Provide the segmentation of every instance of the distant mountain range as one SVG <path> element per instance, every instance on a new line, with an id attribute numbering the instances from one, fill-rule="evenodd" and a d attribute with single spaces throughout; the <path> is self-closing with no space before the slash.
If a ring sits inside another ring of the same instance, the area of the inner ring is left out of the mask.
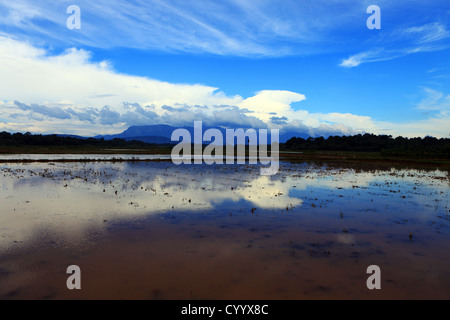
<path id="1" fill-rule="evenodd" d="M 178 143 L 171 141 L 171 136 L 174 130 L 181 128 L 162 124 L 160 125 L 132 126 L 127 129 L 123 132 L 119 134 L 109 135 L 100 135 L 93 137 L 98 139 L 102 138 L 106 140 L 111 140 L 117 138 L 123 139 L 127 141 L 134 140 L 142 141 L 148 143 L 166 144 L 167 143 Z M 293 137 L 300 137 L 305 139 L 309 137 L 309 135 L 301 132 L 286 132 L 280 135 L 280 143 L 283 143 Z M 187 126 L 181 127 L 189 131 L 193 140 L 194 134 L 194 127 Z M 226 128 L 214 127 L 222 132 L 224 139 L 225 139 Z M 203 132 L 210 128 L 203 126 Z"/>
<path id="2" fill-rule="evenodd" d="M 156 143 L 160 144 L 167 143 L 172 143 L 171 138 L 172 132 L 178 127 L 174 127 L 167 125 L 147 125 L 145 126 L 132 126 L 127 129 L 123 132 L 119 134 L 109 135 L 101 135 L 93 137 L 95 138 L 103 138 L 106 140 L 111 140 L 117 138 L 123 139 L 127 141 L 134 140 L 142 141 L 148 143 Z M 193 128 L 183 127 L 193 134 Z"/>

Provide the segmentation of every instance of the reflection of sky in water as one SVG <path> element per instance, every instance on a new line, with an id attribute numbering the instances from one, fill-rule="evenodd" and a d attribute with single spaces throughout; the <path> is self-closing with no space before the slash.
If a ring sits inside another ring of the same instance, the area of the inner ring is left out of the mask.
<path id="1" fill-rule="evenodd" d="M 364 213 L 390 214 L 386 221 L 400 223 L 405 217 L 417 219 L 430 219 L 430 214 L 448 217 L 449 183 L 447 172 L 440 171 L 400 170 L 381 170 L 365 171 L 300 164 L 282 164 L 279 174 L 272 176 L 260 176 L 258 166 L 236 165 L 184 165 L 176 166 L 169 162 L 136 162 L 56 163 L 0 164 L 0 179 L 2 187 L 0 217 L 0 248 L 8 247 L 15 241 L 26 241 L 37 231 L 54 229 L 73 242 L 91 229 L 102 230 L 108 227 L 107 222 L 138 218 L 147 215 L 174 211 L 181 212 L 200 212 L 220 214 L 228 214 L 238 210 L 250 213 L 254 207 L 257 213 L 289 211 L 300 215 L 306 212 L 310 214 L 308 218 L 313 219 L 316 213 L 336 216 L 341 211 L 346 217 Z M 344 233 L 337 235 L 339 242 L 348 243 L 353 241 L 352 235 Z M 364 217 L 379 224 L 381 216 Z"/>
<path id="2" fill-rule="evenodd" d="M 91 154 L 0 154 L 0 161 L 17 160 L 35 160 L 33 161 L 42 160 L 48 161 L 69 160 L 84 160 L 110 160 L 114 159 L 119 160 L 134 160 L 132 159 L 141 160 L 170 159 L 170 155 L 143 155 L 113 154 L 97 154 L 99 155 Z"/>

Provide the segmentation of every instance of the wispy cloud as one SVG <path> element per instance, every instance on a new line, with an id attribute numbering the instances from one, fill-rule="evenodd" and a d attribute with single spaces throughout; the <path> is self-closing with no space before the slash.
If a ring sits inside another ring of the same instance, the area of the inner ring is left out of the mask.
<path id="1" fill-rule="evenodd" d="M 371 51 L 363 52 L 351 56 L 341 61 L 340 66 L 350 68 L 358 66 L 363 63 L 379 61 L 388 60 L 396 58 L 398 55 L 389 54 L 382 49 L 379 49 Z"/>
<path id="2" fill-rule="evenodd" d="M 450 33 L 443 24 L 438 22 L 434 22 L 420 26 L 412 27 L 403 30 L 403 34 L 406 36 L 411 36 L 414 40 L 415 43 L 420 44 L 424 44 L 438 41 L 450 37 Z"/>
<path id="3" fill-rule="evenodd" d="M 450 94 L 445 95 L 445 94 L 439 91 L 426 87 L 422 89 L 426 96 L 418 103 L 417 108 L 421 110 L 436 111 L 442 111 L 440 112 L 450 111 Z"/>
<path id="4" fill-rule="evenodd" d="M 72 31 L 66 28 L 67 8 L 74 1 L 38 1 L 24 0 L 14 1 L 0 0 L 0 24 L 18 39 L 50 42 L 64 46 L 68 44 L 105 48 L 126 47 L 172 52 L 209 53 L 224 55 L 251 56 L 279 56 L 305 54 L 330 50 L 331 46 L 338 50 L 342 37 L 336 30 L 336 25 L 341 30 L 351 30 L 355 25 L 356 18 L 365 16 L 364 2 L 345 0 L 334 3 L 326 0 L 306 1 L 287 0 L 282 2 L 273 0 L 263 1 L 228 0 L 221 1 L 139 0 L 126 1 L 122 0 L 109 1 L 105 0 L 90 1 L 79 0 L 75 3 L 81 8 L 82 30 Z"/>
<path id="5" fill-rule="evenodd" d="M 364 63 L 392 60 L 404 56 L 421 52 L 428 52 L 441 50 L 449 48 L 450 44 L 444 41 L 450 37 L 450 32 L 447 30 L 445 25 L 439 22 L 435 22 L 423 25 L 405 28 L 389 32 L 389 36 L 382 37 L 374 42 L 377 47 L 370 50 L 358 53 L 350 56 L 341 61 L 340 66 L 343 67 L 352 68 Z"/>
<path id="6" fill-rule="evenodd" d="M 381 48 L 387 53 L 381 58 L 361 59 L 361 55 L 371 54 L 377 50 L 371 48 L 362 50 L 369 43 L 378 39 L 368 33 L 365 24 L 369 2 L 364 0 L 358 1 L 347 0 L 335 1 L 324 0 L 308 1 L 287 0 L 283 1 L 269 0 L 262 1 L 230 0 L 216 1 L 144 0 L 99 0 L 95 1 L 79 0 L 75 3 L 81 8 L 82 28 L 75 31 L 66 29 L 67 7 L 74 4 L 72 0 L 57 1 L 43 0 L 39 1 L 25 0 L 10 1 L 0 0 L 0 27 L 5 34 L 21 40 L 31 40 L 35 43 L 46 42 L 61 47 L 74 46 L 87 46 L 106 49 L 124 47 L 175 53 L 206 53 L 250 57 L 275 57 L 330 52 L 343 52 L 342 43 L 346 43 L 345 49 L 358 51 L 340 64 L 345 67 L 353 67 L 361 63 L 384 60 L 408 54 L 423 47 L 439 49 L 433 45 L 448 38 L 448 31 L 445 24 L 435 21 L 428 21 L 416 26 L 405 25 L 399 15 L 412 4 L 402 1 L 378 1 L 384 13 L 399 14 L 398 22 L 376 47 Z M 413 6 L 419 10 L 427 5 L 416 1 Z M 393 39 L 404 47 L 392 47 Z"/>
<path id="7" fill-rule="evenodd" d="M 121 1 L 77 1 L 77 5 L 81 8 L 83 27 L 76 32 L 67 30 L 65 23 L 67 18 L 66 9 L 73 2 L 61 1 L 56 3 L 49 1 L 0 1 L 0 25 L 5 26 L 21 39 L 49 39 L 63 44 L 72 43 L 102 48 L 127 47 L 175 52 L 205 52 L 217 54 L 248 55 L 284 55 L 290 50 L 286 47 L 275 47 L 270 44 L 276 37 L 282 35 L 294 42 L 301 39 L 302 33 L 295 33 L 295 26 L 291 26 L 269 12 L 262 20 L 255 19 L 257 8 L 253 5 L 244 5 L 244 3 L 203 1 L 199 2 L 171 1 Z M 264 17 L 260 13 L 259 18 Z"/>

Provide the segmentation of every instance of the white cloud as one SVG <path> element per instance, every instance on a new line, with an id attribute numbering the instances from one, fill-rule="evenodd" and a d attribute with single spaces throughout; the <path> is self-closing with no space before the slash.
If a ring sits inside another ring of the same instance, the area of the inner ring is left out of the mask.
<path id="1" fill-rule="evenodd" d="M 248 109 L 254 112 L 254 115 L 267 122 L 274 116 L 270 113 L 276 112 L 274 113 L 283 115 L 290 112 L 291 107 L 291 103 L 306 100 L 305 95 L 293 92 L 288 91 L 276 90 L 262 90 L 255 95 L 244 100 L 240 105 L 240 106 Z"/>
<path id="2" fill-rule="evenodd" d="M 335 113 L 320 114 L 316 116 L 322 120 L 327 121 L 331 123 L 336 123 L 361 131 L 373 132 L 377 127 L 371 117 L 365 116 L 355 115 L 348 113 L 339 113 L 333 112 Z"/>
<path id="3" fill-rule="evenodd" d="M 348 0 L 333 1 L 325 0 L 305 1 L 289 0 L 279 1 L 271 0 L 257 1 L 237 0 L 207 1 L 153 0 L 149 1 L 133 0 L 77 0 L 76 4 L 81 8 L 82 28 L 76 31 L 66 29 L 67 9 L 74 1 L 66 0 L 62 1 L 0 0 L 0 29 L 7 30 L 21 40 L 31 40 L 37 43 L 51 43 L 57 47 L 65 47 L 74 45 L 108 49 L 122 47 L 169 52 L 207 53 L 251 57 L 301 55 L 328 52 L 342 52 L 342 43 L 348 50 L 370 52 L 374 49 L 360 50 L 376 38 L 365 32 L 366 9 L 371 2 Z M 415 26 L 401 25 L 375 45 L 384 49 L 396 58 L 398 46 L 390 47 L 394 40 L 410 51 L 448 38 L 448 32 L 444 23 L 424 21 L 422 25 Z M 408 16 L 401 18 L 402 13 L 411 6 L 433 19 L 441 3 L 430 4 L 426 2 L 384 1 L 379 0 L 377 4 L 381 6 L 383 15 L 399 15 L 398 19 L 390 19 L 397 24 L 404 23 Z M 341 65 L 353 67 L 359 64 L 357 52 L 353 58 Z M 378 61 L 364 58 L 362 62 Z M 400 48 L 403 55 L 408 51 Z"/>
<path id="4" fill-rule="evenodd" d="M 192 124 L 194 120 L 202 120 L 210 124 L 250 126 L 267 126 L 271 111 L 282 115 L 290 113 L 290 103 L 306 99 L 303 94 L 288 91 L 266 90 L 246 99 L 239 96 L 230 97 L 216 88 L 202 85 L 175 84 L 142 77 L 119 74 L 104 64 L 91 62 L 89 51 L 70 49 L 59 55 L 50 55 L 44 50 L 35 48 L 29 44 L 0 36 L 0 100 L 5 101 L 1 104 L 0 119 L 7 119 L 0 127 L 12 130 L 22 129 L 24 123 L 34 123 L 24 126 L 34 132 L 51 131 L 51 123 L 56 128 L 63 127 L 73 133 L 82 131 L 80 124 L 85 128 L 85 134 L 110 133 L 112 129 L 119 131 L 133 124 L 152 124 L 161 122 L 176 125 Z"/>
<path id="5" fill-rule="evenodd" d="M 83 0 L 75 1 L 81 10 L 82 28 L 75 32 L 66 29 L 66 9 L 73 1 L 54 1 L 44 0 L 36 1 L 26 0 L 14 1 L 0 0 L 0 25 L 13 30 L 14 34 L 22 39 L 37 39 L 65 46 L 74 44 L 102 48 L 127 47 L 171 52 L 210 53 L 222 55 L 253 56 L 278 56 L 306 54 L 330 49 L 330 40 L 341 38 L 335 31 L 336 27 L 349 29 L 355 25 L 356 17 L 361 16 L 364 4 L 348 0 L 332 3 L 327 0 L 317 0 L 313 2 L 292 0 L 278 1 L 246 1 L 242 0 L 206 1 L 155 0 L 151 1 L 127 0 L 108 1 L 104 0 L 91 1 Z"/>
<path id="6" fill-rule="evenodd" d="M 342 67 L 351 68 L 358 66 L 363 63 L 391 60 L 411 54 L 422 52 L 426 52 L 442 50 L 448 48 L 448 44 L 443 44 L 441 40 L 448 38 L 450 34 L 445 25 L 438 22 L 434 22 L 428 24 L 396 30 L 387 33 L 390 35 L 374 40 L 374 48 L 369 50 L 352 55 L 345 59 L 343 59 L 339 65 Z"/>
<path id="7" fill-rule="evenodd" d="M 283 131 L 297 131 L 312 135 L 351 134 L 362 132 L 385 133 L 384 128 L 394 133 L 416 136 L 420 131 L 423 135 L 448 136 L 449 116 L 441 112 L 438 116 L 414 123 L 398 124 L 377 121 L 367 116 L 339 113 L 313 113 L 306 110 L 294 110 L 291 105 L 306 99 L 304 94 L 283 90 L 263 90 L 250 97 L 229 96 L 217 88 L 203 85 L 174 84 L 157 80 L 118 73 L 105 63 L 90 62 L 90 53 L 84 50 L 70 49 L 59 55 L 52 55 L 45 50 L 37 48 L 27 43 L 0 36 L 0 130 L 42 133 L 68 133 L 84 135 L 109 134 L 118 133 L 133 125 L 139 125 L 163 123 L 177 126 L 192 125 L 195 120 L 201 120 L 210 126 L 216 125 L 260 128 L 265 127 L 279 128 Z M 444 105 L 449 98 L 443 95 L 428 103 L 431 106 Z"/>
<path id="8" fill-rule="evenodd" d="M 380 61 L 381 53 L 382 53 L 381 49 L 376 51 L 369 51 L 360 53 L 350 56 L 346 59 L 345 59 L 341 62 L 340 66 L 350 68 L 358 66 L 362 63 L 377 61 Z"/>
<path id="9" fill-rule="evenodd" d="M 406 137 L 424 137 L 428 135 L 434 136 L 440 138 L 449 137 L 450 133 L 450 117 L 447 113 L 447 115 L 443 116 L 432 117 L 420 120 L 408 122 L 409 123 L 394 123 L 390 122 L 380 121 L 375 122 L 377 128 L 386 128 L 384 129 L 379 129 L 373 132 L 375 133 L 380 134 L 387 134 L 391 135 L 396 136 L 400 135 Z"/>
<path id="10" fill-rule="evenodd" d="M 436 111 L 440 111 L 442 112 L 450 110 L 450 94 L 445 95 L 442 92 L 426 87 L 422 89 L 427 96 L 418 103 L 417 108 L 423 110 Z"/>
<path id="11" fill-rule="evenodd" d="M 446 38 L 450 36 L 450 33 L 446 30 L 446 26 L 438 22 L 434 22 L 420 26 L 412 27 L 406 29 L 402 32 L 406 36 L 410 36 L 414 37 L 416 43 L 420 44 L 433 42 L 441 40 Z"/>

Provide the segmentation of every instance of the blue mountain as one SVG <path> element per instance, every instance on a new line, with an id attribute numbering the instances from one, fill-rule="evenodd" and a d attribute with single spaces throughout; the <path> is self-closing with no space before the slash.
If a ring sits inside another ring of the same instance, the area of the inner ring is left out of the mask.
<path id="1" fill-rule="evenodd" d="M 173 131 L 180 128 L 168 125 L 161 124 L 159 125 L 131 126 L 123 132 L 115 135 L 101 135 L 93 137 L 95 138 L 103 138 L 106 140 L 111 140 L 117 138 L 123 139 L 128 141 L 131 140 L 137 140 L 149 143 L 156 143 L 160 144 L 167 143 L 178 143 L 171 141 L 171 136 Z M 306 139 L 310 136 L 303 132 L 286 132 L 280 134 L 280 142 L 283 143 L 293 137 L 300 137 Z M 188 126 L 180 127 L 190 132 L 192 139 L 194 135 L 194 127 Z M 214 127 L 222 132 L 224 140 L 226 136 L 226 128 Z M 203 126 L 203 131 L 204 131 L 212 127 Z M 248 129 L 247 127 L 242 129 Z"/>

